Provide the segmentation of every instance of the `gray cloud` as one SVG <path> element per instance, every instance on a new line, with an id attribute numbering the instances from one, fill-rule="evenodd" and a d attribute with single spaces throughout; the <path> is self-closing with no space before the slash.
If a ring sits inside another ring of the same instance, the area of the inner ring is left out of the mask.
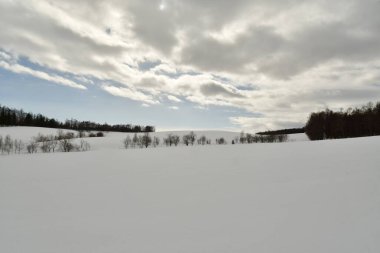
<path id="1" fill-rule="evenodd" d="M 2 28 L 0 39 L 0 45 L 3 49 L 27 56 L 33 61 L 39 62 L 42 66 L 55 61 L 56 65 L 50 67 L 59 68 L 63 64 L 67 64 L 69 68 L 85 69 L 88 71 L 95 70 L 111 71 L 116 69 L 110 62 L 104 61 L 96 61 L 93 57 L 101 58 L 111 57 L 115 57 L 121 54 L 124 49 L 120 46 L 112 45 L 108 45 L 92 39 L 83 34 L 79 34 L 64 25 L 53 20 L 49 17 L 41 15 L 35 10 L 23 5 L 5 5 L 0 2 L 0 24 Z"/>
<path id="2" fill-rule="evenodd" d="M 342 24 L 332 24 L 328 26 L 320 25 L 298 34 L 296 40 L 284 42 L 283 47 L 278 56 L 258 64 L 259 71 L 268 74 L 277 78 L 287 78 L 300 73 L 325 62 L 333 60 L 339 60 L 351 62 L 355 62 L 370 61 L 378 58 L 380 54 L 380 36 L 373 35 L 369 36 L 361 36 L 356 34 L 352 34 L 352 27 Z"/>
<path id="3" fill-rule="evenodd" d="M 325 89 L 312 92 L 313 93 L 300 94 L 292 97 L 292 101 L 303 101 L 306 99 L 312 101 L 316 103 L 325 104 L 327 105 L 333 103 L 339 103 L 343 102 L 350 101 L 354 104 L 362 104 L 371 101 L 376 101 L 380 96 L 380 88 L 366 88 L 364 89 L 337 89 L 325 90 Z"/>
<path id="4" fill-rule="evenodd" d="M 243 96 L 242 95 L 235 92 L 233 92 L 222 86 L 214 83 L 208 83 L 210 84 L 205 84 L 200 87 L 200 90 L 203 95 L 208 96 L 221 96 L 229 98 L 243 98 Z"/>
<path id="5" fill-rule="evenodd" d="M 145 43 L 152 46 L 166 54 L 170 54 L 171 50 L 177 42 L 175 31 L 176 31 L 176 24 L 172 11 L 173 10 L 161 11 L 158 10 L 161 1 L 156 0 L 152 1 L 146 1 L 138 0 L 136 1 L 131 1 L 128 3 L 131 13 L 133 17 L 133 29 L 138 39 L 142 40 Z"/>
<path id="6" fill-rule="evenodd" d="M 272 29 L 268 27 L 255 27 L 250 29 L 247 33 L 238 37 L 234 43 L 221 42 L 209 37 L 203 37 L 198 40 L 191 43 L 184 48 L 182 52 L 182 62 L 199 67 L 200 69 L 212 71 L 243 72 L 244 68 L 244 65 L 255 61 L 259 61 L 278 50 L 284 42 L 284 39 L 274 33 Z"/>

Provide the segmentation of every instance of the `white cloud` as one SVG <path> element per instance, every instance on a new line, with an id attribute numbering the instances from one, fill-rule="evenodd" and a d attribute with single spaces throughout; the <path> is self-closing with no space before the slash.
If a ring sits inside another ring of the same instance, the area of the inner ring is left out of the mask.
<path id="1" fill-rule="evenodd" d="M 170 101 L 178 103 L 183 101 L 181 100 L 175 96 L 171 95 L 167 95 L 167 97 Z"/>
<path id="2" fill-rule="evenodd" d="M 0 67 L 13 72 L 15 73 L 24 74 L 28 74 L 35 77 L 45 80 L 49 81 L 74 88 L 81 89 L 87 89 L 85 86 L 74 82 L 68 79 L 66 79 L 60 76 L 55 75 L 51 75 L 47 73 L 41 71 L 37 71 L 18 64 L 10 64 L 4 61 L 0 61 Z"/>
<path id="3" fill-rule="evenodd" d="M 179 107 L 175 106 L 170 106 L 169 109 L 174 110 L 179 110 Z"/>
<path id="4" fill-rule="evenodd" d="M 156 100 L 151 96 L 143 93 L 139 91 L 128 88 L 118 87 L 109 85 L 105 85 L 101 87 L 109 93 L 115 96 L 124 97 L 132 100 L 144 102 L 144 104 L 159 104 L 160 102 Z"/>

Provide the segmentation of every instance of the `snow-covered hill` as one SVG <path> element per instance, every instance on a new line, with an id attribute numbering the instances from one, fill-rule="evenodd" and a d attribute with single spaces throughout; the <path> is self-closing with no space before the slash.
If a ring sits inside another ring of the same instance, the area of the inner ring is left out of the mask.
<path id="1" fill-rule="evenodd" d="M 13 139 L 19 139 L 26 143 L 39 134 L 48 135 L 57 135 L 57 129 L 36 127 L 0 127 L 0 135 L 5 136 L 9 134 Z M 128 135 L 132 137 L 134 135 L 131 133 L 109 132 L 105 132 L 105 138 L 84 138 L 91 146 L 91 150 L 114 149 L 124 149 L 122 141 Z M 238 132 L 220 131 L 194 131 L 198 138 L 204 135 L 214 143 L 217 138 L 223 137 L 230 145 L 234 138 L 239 136 L 241 134 Z M 162 141 L 163 138 L 167 137 L 168 134 L 173 134 L 177 135 L 181 137 L 189 133 L 190 131 L 166 131 L 151 133 L 151 137 L 156 136 Z M 308 139 L 305 134 L 294 134 L 289 136 L 289 141 L 307 141 Z M 66 132 L 74 132 L 76 131 L 70 130 L 63 130 Z"/>
<path id="2" fill-rule="evenodd" d="M 19 252 L 37 253 L 46 252 L 62 253 L 145 252 L 165 253 L 176 252 L 222 252 L 309 253 L 332 252 L 337 253 L 380 252 L 380 155 L 380 137 L 375 137 L 312 142 L 294 142 L 270 144 L 208 146 L 123 150 L 120 143 L 123 134 L 111 133 L 93 143 L 96 149 L 86 152 L 0 156 L 0 252 L 14 253 Z"/>

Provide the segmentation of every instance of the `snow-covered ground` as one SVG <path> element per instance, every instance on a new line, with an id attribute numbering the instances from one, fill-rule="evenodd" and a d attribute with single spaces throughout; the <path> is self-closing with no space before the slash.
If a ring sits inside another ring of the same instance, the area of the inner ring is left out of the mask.
<path id="1" fill-rule="evenodd" d="M 152 252 L 156 253 L 187 252 L 210 252 L 321 253 L 332 252 L 337 253 L 380 252 L 380 137 L 361 138 L 313 142 L 299 141 L 276 144 L 264 144 L 209 146 L 123 150 L 121 142 L 124 134 L 110 133 L 106 137 L 93 139 L 94 150 L 87 152 L 0 156 L 0 252 L 57 253 Z M 16 128 L 13 137 L 21 138 L 22 131 L 26 139 L 39 133 L 32 132 L 28 137 L 24 128 Z M 220 137 L 221 131 L 208 138 Z M 0 134 L 4 135 L 5 127 Z"/>

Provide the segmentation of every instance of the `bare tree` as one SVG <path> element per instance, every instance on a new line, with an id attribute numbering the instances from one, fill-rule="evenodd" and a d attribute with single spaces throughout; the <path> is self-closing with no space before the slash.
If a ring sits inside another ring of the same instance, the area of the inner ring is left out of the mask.
<path id="1" fill-rule="evenodd" d="M 50 140 L 49 144 L 52 151 L 53 152 L 55 152 L 55 148 L 57 147 L 58 143 L 58 141 L 54 139 L 53 139 L 51 140 Z"/>
<path id="2" fill-rule="evenodd" d="M 166 139 L 165 137 L 163 140 L 166 146 L 171 146 L 172 142 L 171 144 L 171 135 L 169 134 Z"/>
<path id="3" fill-rule="evenodd" d="M 44 136 L 43 136 L 39 138 L 39 142 L 41 143 L 40 148 L 42 152 L 46 153 L 51 151 L 51 147 L 49 138 Z"/>
<path id="4" fill-rule="evenodd" d="M 189 138 L 191 145 L 195 145 L 194 144 L 196 140 L 196 136 L 194 132 L 192 130 L 189 134 Z"/>
<path id="5" fill-rule="evenodd" d="M 198 139 L 198 143 L 199 145 L 203 145 L 207 144 L 207 140 L 206 136 L 202 135 L 204 136 L 202 136 Z"/>
<path id="6" fill-rule="evenodd" d="M 24 147 L 24 143 L 20 140 L 15 140 L 14 143 L 14 147 L 15 153 L 19 153 L 20 154 Z"/>
<path id="7" fill-rule="evenodd" d="M 252 144 L 254 140 L 253 139 L 253 135 L 248 133 L 246 135 L 246 142 L 250 144 L 251 142 Z"/>
<path id="8" fill-rule="evenodd" d="M 85 138 L 86 136 L 86 135 L 85 131 L 81 130 L 79 130 L 77 135 L 79 139 L 80 138 Z"/>
<path id="9" fill-rule="evenodd" d="M 27 152 L 31 154 L 32 154 L 37 152 L 38 144 L 37 142 L 36 144 L 36 142 L 32 140 L 26 147 L 27 148 Z"/>
<path id="10" fill-rule="evenodd" d="M 132 139 L 132 146 L 135 147 L 137 146 L 139 142 L 139 137 L 138 139 L 137 133 L 135 133 Z"/>
<path id="11" fill-rule="evenodd" d="M 144 148 L 145 146 L 143 139 L 144 139 L 143 136 L 139 135 L 138 140 L 139 149 L 140 148 Z"/>
<path id="12" fill-rule="evenodd" d="M 59 143 L 61 151 L 65 152 L 69 152 L 73 150 L 74 150 L 75 146 L 72 142 L 71 139 L 63 139 L 59 141 Z"/>
<path id="13" fill-rule="evenodd" d="M 180 141 L 180 137 L 178 135 L 168 134 L 166 138 L 164 138 L 164 142 L 166 146 L 170 146 L 174 145 L 176 146 L 178 145 Z"/>
<path id="14" fill-rule="evenodd" d="M 173 135 L 172 137 L 172 141 L 175 146 L 177 146 L 178 145 L 180 141 L 180 137 L 177 135 Z"/>
<path id="15" fill-rule="evenodd" d="M 153 139 L 153 146 L 155 147 L 159 146 L 160 142 L 160 139 L 158 137 L 154 136 Z"/>
<path id="16" fill-rule="evenodd" d="M 6 135 L 5 139 L 4 140 L 3 146 L 4 148 L 4 152 L 8 153 L 8 154 L 12 151 L 13 147 L 13 143 L 11 138 L 10 135 Z"/>
<path id="17" fill-rule="evenodd" d="M 182 139 L 183 139 L 183 142 L 187 147 L 190 143 L 190 139 L 189 135 L 184 135 Z"/>
<path id="18" fill-rule="evenodd" d="M 239 140 L 239 143 L 243 144 L 246 143 L 247 140 L 245 135 L 244 132 L 241 132 Z"/>
<path id="19" fill-rule="evenodd" d="M 150 133 L 144 133 L 144 134 L 141 138 L 141 142 L 143 146 L 145 146 L 146 149 L 152 142 L 152 139 L 149 134 Z"/>
<path id="20" fill-rule="evenodd" d="M 194 145 L 196 138 L 196 136 L 192 130 L 190 133 L 184 136 L 183 137 L 183 142 L 187 147 L 189 144 Z"/>
<path id="21" fill-rule="evenodd" d="M 86 141 L 82 139 L 80 141 L 80 146 L 79 148 L 81 152 L 90 150 L 91 146 L 90 148 L 90 144 Z"/>
<path id="22" fill-rule="evenodd" d="M 132 145 L 132 140 L 129 135 L 123 140 L 124 147 L 127 149 Z"/>
<path id="23" fill-rule="evenodd" d="M 61 129 L 60 128 L 57 132 L 57 139 L 59 140 L 64 139 L 64 131 Z"/>
<path id="24" fill-rule="evenodd" d="M 0 134 L 0 150 L 2 154 L 4 152 L 3 145 L 3 138 Z"/>

